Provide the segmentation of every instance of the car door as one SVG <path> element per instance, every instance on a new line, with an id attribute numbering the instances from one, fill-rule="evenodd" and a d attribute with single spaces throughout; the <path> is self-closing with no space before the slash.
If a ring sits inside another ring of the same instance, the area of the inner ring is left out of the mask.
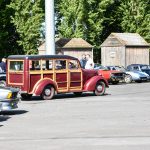
<path id="1" fill-rule="evenodd" d="M 68 92 L 68 75 L 67 64 L 67 60 L 63 59 L 56 59 L 58 60 L 54 60 L 54 67 L 55 65 L 54 72 L 54 80 L 57 84 L 58 93 L 59 92 Z"/>
<path id="2" fill-rule="evenodd" d="M 69 60 L 68 63 L 69 77 L 69 89 L 70 93 L 72 90 L 72 92 L 81 91 L 83 86 L 82 75 L 82 70 L 80 66 L 78 61 L 76 60 Z"/>

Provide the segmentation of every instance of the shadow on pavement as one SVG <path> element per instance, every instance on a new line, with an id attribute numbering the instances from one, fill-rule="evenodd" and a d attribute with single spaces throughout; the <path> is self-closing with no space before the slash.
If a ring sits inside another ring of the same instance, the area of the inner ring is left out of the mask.
<path id="1" fill-rule="evenodd" d="M 12 117 L 0 115 L 0 122 L 6 121 Z M 0 127 L 2 126 L 4 125 L 0 125 Z"/>
<path id="2" fill-rule="evenodd" d="M 92 93 L 82 93 L 82 95 L 78 96 L 72 93 L 68 93 L 64 94 L 61 94 L 55 95 L 53 99 L 51 100 L 65 99 L 65 97 L 67 101 L 67 99 L 72 100 L 79 98 L 86 97 L 87 97 L 91 96 L 89 97 L 94 97 L 96 96 Z M 35 101 L 41 102 L 39 101 L 44 102 L 44 100 L 42 100 L 40 96 L 36 96 L 32 97 L 32 99 L 30 101 L 34 102 Z M 101 97 L 106 96 L 111 94 L 106 93 L 102 96 L 99 97 Z"/>
<path id="3" fill-rule="evenodd" d="M 27 113 L 29 111 L 23 110 L 12 110 L 8 111 L 2 111 L 1 114 L 4 115 L 19 115 Z"/>

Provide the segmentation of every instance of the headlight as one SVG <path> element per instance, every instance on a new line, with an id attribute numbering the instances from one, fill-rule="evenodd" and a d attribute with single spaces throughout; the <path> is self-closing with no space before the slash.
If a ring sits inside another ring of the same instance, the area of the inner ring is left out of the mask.
<path id="1" fill-rule="evenodd" d="M 7 96 L 7 99 L 11 99 L 12 97 L 12 92 L 9 92 Z"/>

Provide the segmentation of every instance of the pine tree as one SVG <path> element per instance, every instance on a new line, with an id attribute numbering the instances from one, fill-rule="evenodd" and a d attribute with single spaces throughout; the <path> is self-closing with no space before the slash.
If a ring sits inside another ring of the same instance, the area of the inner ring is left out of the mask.
<path id="1" fill-rule="evenodd" d="M 122 18 L 121 25 L 124 32 L 129 32 L 134 33 L 134 32 L 138 33 L 142 36 L 148 41 L 150 42 L 150 0 L 123 0 L 120 7 L 120 17 Z"/>
<path id="2" fill-rule="evenodd" d="M 23 46 L 24 53 L 27 54 L 33 54 L 37 53 L 37 48 L 39 44 L 40 36 L 40 30 L 43 20 L 43 11 L 41 7 L 40 8 L 41 2 L 41 0 L 13 0 L 9 6 L 9 8 L 13 9 L 15 13 L 11 18 L 12 18 L 12 22 L 15 25 L 16 29 L 20 36 L 20 40 L 18 41 L 19 45 Z"/>

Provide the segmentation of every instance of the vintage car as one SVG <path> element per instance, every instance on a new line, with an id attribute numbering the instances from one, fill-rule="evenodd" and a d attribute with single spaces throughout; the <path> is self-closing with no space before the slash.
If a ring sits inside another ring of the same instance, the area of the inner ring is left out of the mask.
<path id="1" fill-rule="evenodd" d="M 114 84 L 118 84 L 119 82 L 124 80 L 124 77 L 125 73 L 121 71 L 114 70 L 110 70 L 107 66 L 98 65 L 100 66 L 97 66 L 93 69 L 98 70 L 99 74 L 100 74 L 110 83 Z"/>
<path id="2" fill-rule="evenodd" d="M 108 66 L 107 65 L 108 69 L 113 70 L 117 70 L 125 72 L 125 76 L 124 81 L 127 83 L 131 83 L 133 81 L 137 82 L 148 81 L 149 79 L 149 75 L 144 72 L 139 71 L 135 70 L 131 70 L 131 71 L 126 69 L 122 66 Z"/>
<path id="3" fill-rule="evenodd" d="M 14 109 L 18 107 L 17 105 L 20 98 L 19 91 L 19 89 L 8 87 L 0 87 L 0 111 L 6 111 Z"/>
<path id="4" fill-rule="evenodd" d="M 8 85 L 13 87 L 17 87 L 21 89 L 21 95 L 23 99 L 28 99 L 32 96 L 41 96 L 41 98 L 46 100 L 48 99 L 52 99 L 55 94 L 60 93 L 65 93 L 72 92 L 77 95 L 79 95 L 83 92 L 88 92 L 86 91 L 94 92 L 94 94 L 98 96 L 104 94 L 107 87 L 108 87 L 108 83 L 101 75 L 100 76 L 96 70 L 90 70 L 82 69 L 79 61 L 77 58 L 65 55 L 12 55 L 8 57 L 7 62 L 7 83 Z"/>
<path id="5" fill-rule="evenodd" d="M 0 73 L 0 87 L 2 87 L 6 86 L 6 73 L 2 72 L 4 73 Z"/>
<path id="6" fill-rule="evenodd" d="M 128 66 L 127 65 L 127 69 L 131 71 L 134 71 L 132 70 L 137 71 L 144 72 L 150 76 L 150 66 L 145 64 L 132 64 Z"/>

